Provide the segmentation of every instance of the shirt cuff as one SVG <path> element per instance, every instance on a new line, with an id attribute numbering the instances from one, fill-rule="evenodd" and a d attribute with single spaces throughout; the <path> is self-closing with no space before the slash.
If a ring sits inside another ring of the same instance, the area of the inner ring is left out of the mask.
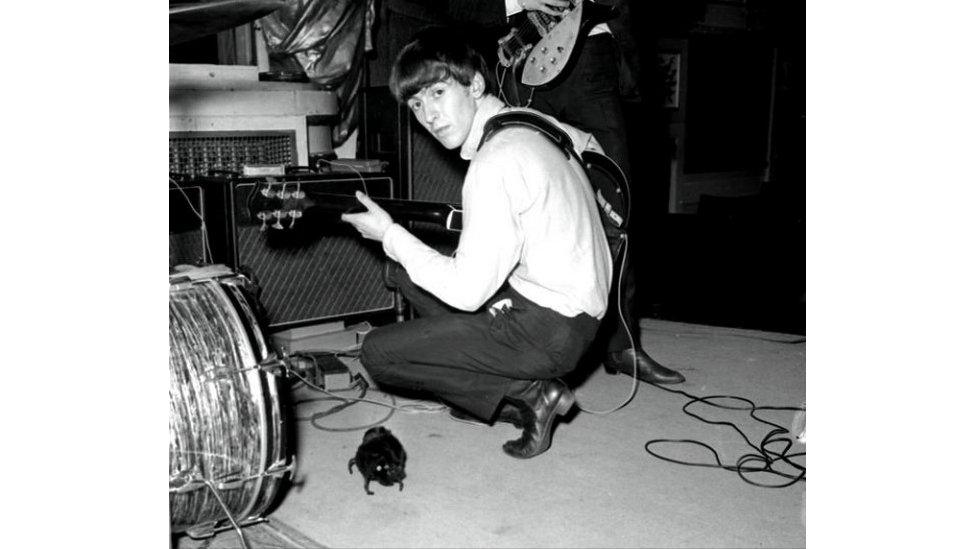
<path id="1" fill-rule="evenodd" d="M 510 17 L 517 13 L 523 11 L 523 8 L 519 5 L 518 0 L 505 0 L 506 16 Z"/>

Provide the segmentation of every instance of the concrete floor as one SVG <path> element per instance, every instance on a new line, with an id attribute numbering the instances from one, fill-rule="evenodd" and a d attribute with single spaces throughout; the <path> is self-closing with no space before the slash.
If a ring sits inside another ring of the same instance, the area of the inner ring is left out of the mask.
<path id="1" fill-rule="evenodd" d="M 388 408 L 362 402 L 318 422 L 328 428 L 352 430 L 338 432 L 318 430 L 308 421 L 299 421 L 297 483 L 270 516 L 326 547 L 805 547 L 805 481 L 781 489 L 752 486 L 732 471 L 676 464 L 651 456 L 644 448 L 650 439 L 692 439 L 711 445 L 725 464 L 734 465 L 740 456 L 754 452 L 732 427 L 705 423 L 681 412 L 689 398 L 641 382 L 628 405 L 611 414 L 580 413 L 557 425 L 550 451 L 526 461 L 512 459 L 501 452 L 502 443 L 519 435 L 515 428 L 502 423 L 490 428 L 453 421 L 446 411 L 397 411 L 384 424 L 400 439 L 408 454 L 404 491 L 372 484 L 375 495 L 366 495 L 359 471 L 349 474 L 346 466 L 362 439 L 363 428 L 387 416 Z M 805 401 L 805 345 L 798 336 L 643 319 L 642 344 L 656 359 L 682 372 L 688 380 L 677 388 L 697 396 L 732 395 L 752 400 L 757 406 L 803 406 Z M 577 402 L 589 410 L 610 410 L 628 399 L 634 386 L 629 377 L 608 375 L 598 367 L 576 387 Z M 688 409 L 710 421 L 734 421 L 756 445 L 773 428 L 750 417 L 748 411 L 722 409 L 699 402 Z M 658 453 L 686 461 L 715 462 L 709 451 L 694 445 L 660 444 L 653 447 Z M 204 542 L 180 538 L 177 547 L 241 547 L 236 533 L 225 533 Z M 795 422 L 795 411 L 757 411 L 758 416 L 788 428 Z M 309 402 L 296 406 L 299 418 L 332 407 L 335 402 Z M 768 474 L 746 476 L 763 484 L 783 484 L 789 480 Z M 367 398 L 390 403 L 389 396 L 371 389 Z M 320 396 L 302 388 L 293 397 L 298 400 Z M 791 475 L 800 471 L 781 463 L 774 468 Z M 742 407 L 742 402 L 719 398 L 715 403 Z M 805 443 L 797 442 L 789 452 L 805 452 Z M 805 467 L 805 456 L 793 460 Z"/>

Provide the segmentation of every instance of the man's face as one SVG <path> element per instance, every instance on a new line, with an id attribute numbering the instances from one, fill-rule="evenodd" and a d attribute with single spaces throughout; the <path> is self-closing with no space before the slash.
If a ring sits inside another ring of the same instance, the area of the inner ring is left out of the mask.
<path id="1" fill-rule="evenodd" d="M 476 109 L 476 98 L 481 96 L 484 88 L 481 75 L 477 74 L 470 85 L 465 86 L 452 79 L 435 83 L 421 90 L 407 100 L 407 105 L 421 124 L 447 149 L 454 149 L 461 146 L 469 134 Z"/>

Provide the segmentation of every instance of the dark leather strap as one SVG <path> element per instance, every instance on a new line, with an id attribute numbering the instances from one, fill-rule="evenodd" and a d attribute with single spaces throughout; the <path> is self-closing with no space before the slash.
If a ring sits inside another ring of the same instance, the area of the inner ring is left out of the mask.
<path id="1" fill-rule="evenodd" d="M 620 232 L 625 231 L 628 224 L 630 212 L 630 199 L 629 184 L 624 173 L 614 161 L 605 155 L 594 151 L 584 151 L 582 156 L 575 151 L 571 138 L 565 131 L 539 114 L 530 111 L 510 110 L 491 117 L 485 124 L 483 134 L 478 146 L 479 150 L 491 137 L 503 129 L 514 126 L 520 126 L 535 129 L 565 153 L 568 160 L 576 160 L 584 170 L 594 191 L 604 224 Z"/>
<path id="2" fill-rule="evenodd" d="M 540 132 L 558 147 L 566 153 L 568 159 L 575 159 L 583 165 L 582 160 L 574 150 L 572 140 L 566 132 L 543 117 L 533 112 L 513 110 L 497 114 L 489 119 L 485 124 L 482 138 L 479 144 L 478 149 L 494 135 L 499 131 L 508 127 L 517 126 L 530 127 Z"/>

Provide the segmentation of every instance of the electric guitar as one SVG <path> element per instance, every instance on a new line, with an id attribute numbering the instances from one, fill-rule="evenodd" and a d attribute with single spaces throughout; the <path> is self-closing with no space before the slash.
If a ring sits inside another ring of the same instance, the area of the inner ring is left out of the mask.
<path id="1" fill-rule="evenodd" d="M 252 222 L 261 222 L 261 230 L 284 230 L 300 228 L 309 224 L 320 225 L 345 224 L 341 220 L 342 213 L 359 213 L 367 211 L 354 195 L 315 192 L 299 181 L 278 181 L 270 180 L 255 186 L 247 200 Z M 630 209 L 630 194 L 626 177 L 616 163 L 604 155 L 585 150 L 580 156 L 592 187 L 605 227 L 626 230 Z M 400 223 L 413 221 L 431 223 L 452 231 L 461 231 L 463 224 L 463 212 L 458 204 L 370 197 L 380 206 L 389 213 L 394 220 Z"/>
<path id="2" fill-rule="evenodd" d="M 603 23 L 617 16 L 616 7 L 599 4 L 590 0 L 574 0 L 573 5 L 560 16 L 554 16 L 538 11 L 524 11 L 512 17 L 520 22 L 498 41 L 497 56 L 504 67 L 521 67 L 521 80 L 523 84 L 534 87 L 550 83 L 573 60 L 577 45 L 596 24 Z"/>

